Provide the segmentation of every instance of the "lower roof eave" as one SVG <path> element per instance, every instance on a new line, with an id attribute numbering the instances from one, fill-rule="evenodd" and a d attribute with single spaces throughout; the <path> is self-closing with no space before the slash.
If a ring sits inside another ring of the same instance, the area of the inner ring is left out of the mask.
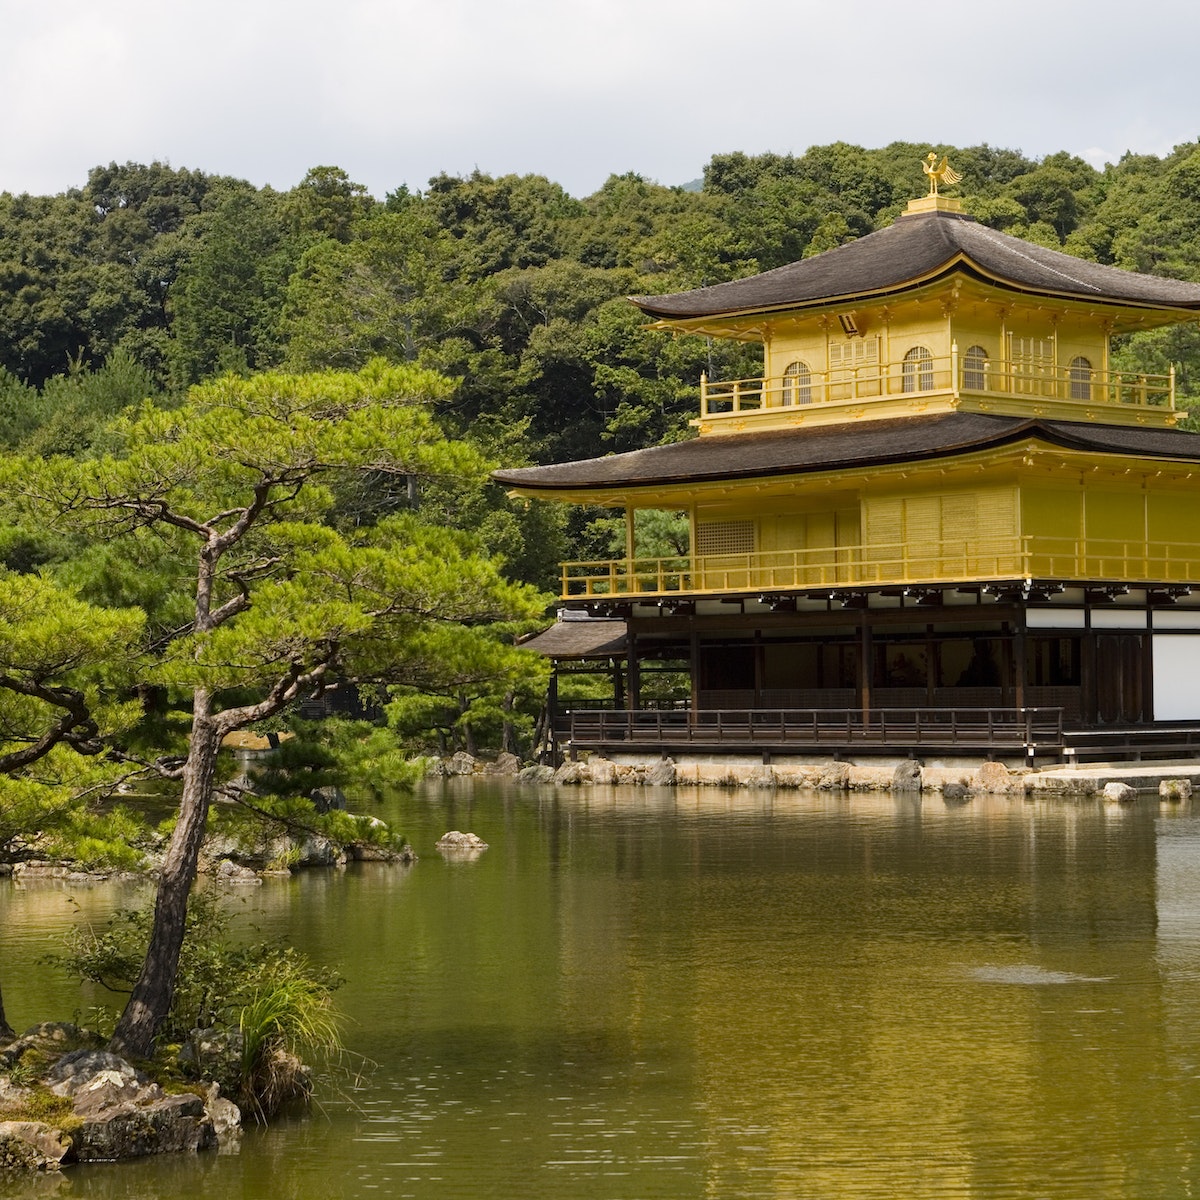
<path id="1" fill-rule="evenodd" d="M 945 608 L 966 612 L 977 606 L 965 602 L 945 604 L 945 594 L 978 596 L 980 608 L 995 603 L 1031 605 L 1042 608 L 1079 607 L 1067 594 L 1082 592 L 1084 605 L 1108 605 L 1121 597 L 1143 592 L 1141 602 L 1148 606 L 1167 604 L 1194 593 L 1200 594 L 1200 585 L 1158 580 L 1116 581 L 1109 579 L 1081 579 L 1011 576 L 985 580 L 920 584 L 847 584 L 839 587 L 750 589 L 720 593 L 673 592 L 625 596 L 611 599 L 603 597 L 565 597 L 559 602 L 563 607 L 601 617 L 629 618 L 636 610 L 655 606 L 668 615 L 695 615 L 696 605 L 761 606 L 754 611 L 795 612 L 797 603 L 825 602 L 829 609 L 895 611 L 897 599 L 902 609 Z M 889 602 L 873 605 L 872 600 Z"/>

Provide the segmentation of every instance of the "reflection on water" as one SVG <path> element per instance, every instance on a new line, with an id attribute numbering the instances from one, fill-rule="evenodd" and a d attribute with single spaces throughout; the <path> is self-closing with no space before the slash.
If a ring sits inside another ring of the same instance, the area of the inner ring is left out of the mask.
<path id="1" fill-rule="evenodd" d="M 331 1078 L 312 1117 L 248 1135 L 240 1155 L 72 1171 L 62 1194 L 85 1197 L 175 1196 L 199 1187 L 212 1197 L 484 1197 L 1178 1197 L 1200 1186 L 1194 1155 L 1200 1106 L 1200 826 L 1189 810 L 980 799 L 953 808 L 934 800 L 688 790 L 542 790 L 453 782 L 430 786 L 379 811 L 405 828 L 422 858 L 411 870 L 371 865 L 280 880 L 233 899 L 267 935 L 281 934 L 346 975 L 347 1046 L 378 1064 L 367 1075 Z M 101 918 L 129 889 L 19 889 L 0 887 L 0 948 L 9 1013 L 17 1021 L 80 1006 L 79 993 L 33 962 L 71 920 Z M 444 861 L 432 847 L 443 831 L 470 828 L 492 846 L 477 862 Z"/>

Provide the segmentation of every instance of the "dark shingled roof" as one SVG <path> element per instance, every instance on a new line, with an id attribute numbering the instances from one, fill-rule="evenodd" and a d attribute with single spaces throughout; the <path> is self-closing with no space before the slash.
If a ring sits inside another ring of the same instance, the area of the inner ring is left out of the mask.
<path id="1" fill-rule="evenodd" d="M 523 649 L 530 649 L 554 660 L 623 657 L 627 651 L 626 622 L 618 619 L 597 618 L 577 619 L 561 620 L 546 630 L 520 643 Z"/>
<path id="2" fill-rule="evenodd" d="M 864 298 L 890 293 L 916 281 L 934 278 L 965 258 L 983 274 L 1024 291 L 1090 300 L 1165 308 L 1200 310 L 1200 285 L 1128 272 L 1079 259 L 991 229 L 962 214 L 934 212 L 902 216 L 890 226 L 819 255 L 748 278 L 671 295 L 630 297 L 650 317 L 682 319 L 802 307 L 851 297 Z"/>
<path id="3" fill-rule="evenodd" d="M 667 484 L 739 479 L 853 468 L 965 454 L 1031 437 L 1066 449 L 1200 462 L 1200 436 L 1182 431 L 1153 428 L 1099 425 L 1015 416 L 955 412 L 805 428 L 707 436 L 633 452 L 555 465 L 495 471 L 496 481 L 525 492 L 649 487 Z"/>

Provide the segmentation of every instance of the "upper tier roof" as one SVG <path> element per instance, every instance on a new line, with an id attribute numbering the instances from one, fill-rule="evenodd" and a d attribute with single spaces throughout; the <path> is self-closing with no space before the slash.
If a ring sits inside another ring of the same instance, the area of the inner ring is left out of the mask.
<path id="1" fill-rule="evenodd" d="M 1200 435 L 1174 430 L 1123 427 L 989 414 L 954 412 L 802 429 L 792 428 L 695 439 L 589 460 L 492 472 L 494 479 L 525 494 L 616 491 L 848 469 L 950 457 L 996 448 L 1030 437 L 1064 449 L 1191 462 L 1200 462 Z"/>
<path id="2" fill-rule="evenodd" d="M 748 278 L 676 294 L 630 297 L 649 316 L 672 320 L 785 310 L 853 299 L 877 297 L 934 279 L 957 268 L 972 271 L 993 282 L 1025 292 L 1103 303 L 1200 311 L 1200 284 L 1133 273 L 1083 260 L 995 231 L 960 213 L 933 211 L 901 215 L 892 225 L 821 254 Z"/>

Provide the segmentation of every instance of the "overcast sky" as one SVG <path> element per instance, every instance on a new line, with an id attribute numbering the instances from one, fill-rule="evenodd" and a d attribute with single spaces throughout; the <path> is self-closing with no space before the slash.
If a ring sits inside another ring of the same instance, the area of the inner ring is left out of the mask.
<path id="1" fill-rule="evenodd" d="M 436 172 L 543 173 L 579 197 L 591 194 L 613 173 L 634 171 L 668 185 L 696 179 L 714 152 L 799 152 L 838 139 L 876 148 L 896 140 L 1016 148 L 1035 158 L 1064 148 L 1100 166 L 1129 150 L 1160 155 L 1200 134 L 1200 2 L 1196 0 L 1002 0 L 790 0 L 71 0 L 0 0 L 0 191 L 54 193 L 85 183 L 89 167 L 112 161 L 160 161 L 289 189 L 314 165 L 338 165 L 379 198 L 404 182 L 416 191 Z"/>

